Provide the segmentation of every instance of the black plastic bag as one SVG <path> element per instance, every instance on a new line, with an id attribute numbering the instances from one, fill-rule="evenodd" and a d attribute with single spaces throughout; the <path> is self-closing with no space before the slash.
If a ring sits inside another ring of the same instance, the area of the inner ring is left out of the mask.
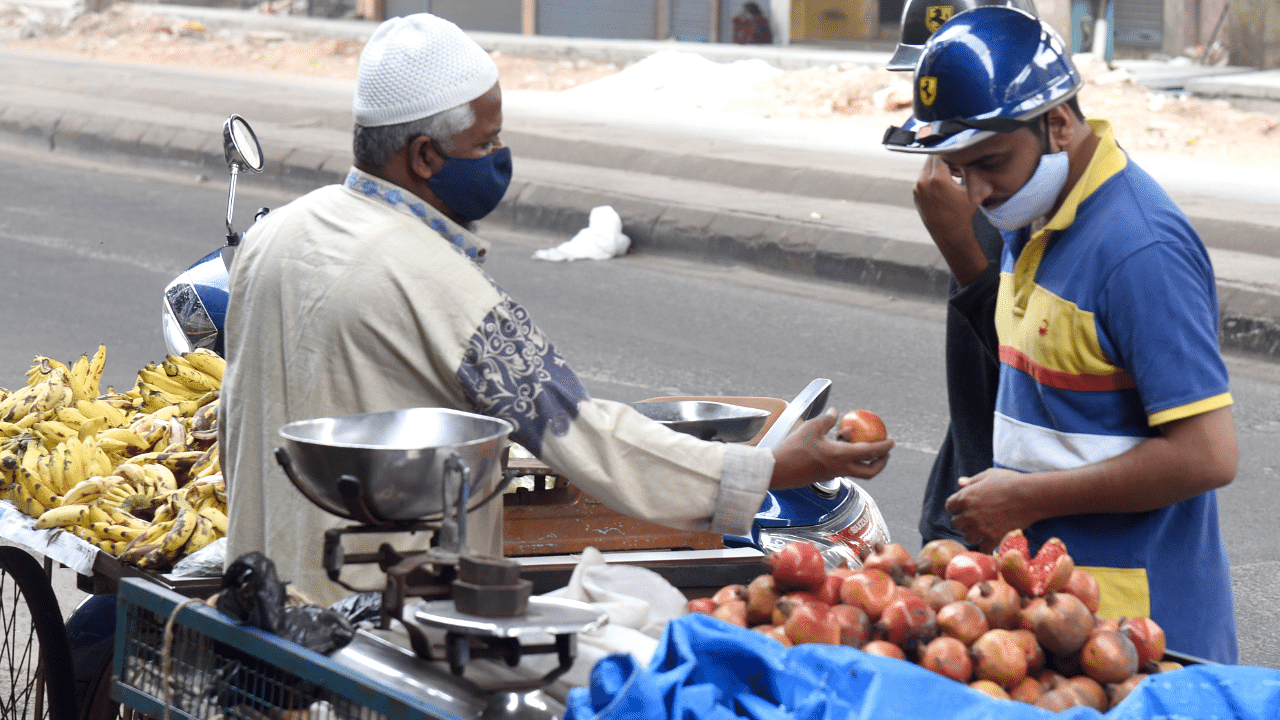
<path id="1" fill-rule="evenodd" d="M 344 617 L 335 611 L 312 605 L 285 608 L 282 626 L 277 634 L 281 637 L 320 653 L 327 654 L 343 647 L 353 639 L 355 631 L 351 623 Z"/>
<path id="2" fill-rule="evenodd" d="M 225 615 L 253 627 L 276 634 L 282 622 L 286 594 L 285 584 L 278 579 L 274 562 L 258 552 L 251 552 L 238 557 L 224 572 L 216 604 L 216 608 Z"/>
<path id="3" fill-rule="evenodd" d="M 312 605 L 285 608 L 286 584 L 278 579 L 273 561 L 258 552 L 252 552 L 241 556 L 228 567 L 223 576 L 216 606 L 220 612 L 240 622 L 265 631 L 320 653 L 328 653 L 345 646 L 354 636 L 354 626 L 343 615 L 336 611 Z"/>
<path id="4" fill-rule="evenodd" d="M 382 591 L 356 593 L 342 598 L 330 605 L 329 609 L 334 611 L 341 615 L 354 625 L 374 621 L 380 621 L 381 617 Z"/>

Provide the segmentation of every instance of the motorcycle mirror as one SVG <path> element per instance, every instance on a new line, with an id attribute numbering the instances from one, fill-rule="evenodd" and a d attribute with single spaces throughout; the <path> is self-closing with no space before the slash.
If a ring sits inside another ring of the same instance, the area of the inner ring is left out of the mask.
<path id="1" fill-rule="evenodd" d="M 237 114 L 231 114 L 223 126 L 224 153 L 230 176 L 226 222 L 227 232 L 227 245 L 233 247 L 239 244 L 241 236 L 233 230 L 234 199 L 237 177 L 241 169 L 256 173 L 262 172 L 264 164 L 261 148 L 255 134 L 245 119 Z M 224 260 L 229 263 L 229 254 L 224 254 Z"/>
<path id="2" fill-rule="evenodd" d="M 224 124 L 223 132 L 224 142 L 224 153 L 228 168 L 234 174 L 242 170 L 246 170 L 256 173 L 261 172 L 264 166 L 262 150 L 254 132 L 244 118 L 233 113 Z"/>

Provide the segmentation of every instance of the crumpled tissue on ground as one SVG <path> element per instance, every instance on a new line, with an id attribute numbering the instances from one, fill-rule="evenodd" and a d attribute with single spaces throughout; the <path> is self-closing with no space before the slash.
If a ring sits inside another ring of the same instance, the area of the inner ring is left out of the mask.
<path id="1" fill-rule="evenodd" d="M 540 249 L 534 252 L 533 259 L 560 261 L 582 259 L 602 260 L 616 257 L 626 253 L 630 245 L 630 238 L 621 231 L 622 221 L 616 210 L 607 205 L 593 208 L 590 212 L 588 226 L 580 231 L 571 239 L 556 247 Z"/>

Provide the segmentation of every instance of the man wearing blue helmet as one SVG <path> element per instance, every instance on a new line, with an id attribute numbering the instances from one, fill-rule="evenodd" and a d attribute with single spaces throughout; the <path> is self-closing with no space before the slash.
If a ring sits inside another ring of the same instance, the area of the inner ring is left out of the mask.
<path id="1" fill-rule="evenodd" d="M 1234 480 L 1238 458 L 1227 373 L 1218 346 L 1218 312 L 1214 275 L 1206 250 L 1186 218 L 1159 186 L 1125 155 L 1106 120 L 1084 120 L 1075 97 L 1083 82 L 1050 26 L 1016 9 L 986 7 L 956 15 L 927 42 L 916 69 L 913 116 L 900 128 L 889 128 L 884 143 L 893 150 L 931 154 L 964 186 L 969 202 L 1003 232 L 999 292 L 990 300 L 958 293 L 951 302 L 980 332 L 996 319 L 986 344 L 1001 362 L 993 438 L 993 468 L 960 480 L 961 489 L 946 501 L 956 529 L 989 550 L 1010 530 L 1023 528 L 1035 547 L 1054 535 L 1064 541 L 1076 562 L 1096 575 L 1102 588 L 1102 617 L 1150 616 L 1166 630 L 1169 648 L 1219 662 L 1235 663 L 1237 654 L 1229 565 L 1219 529 L 1215 490 Z M 958 278 L 980 249 L 974 245 L 946 256 Z"/>

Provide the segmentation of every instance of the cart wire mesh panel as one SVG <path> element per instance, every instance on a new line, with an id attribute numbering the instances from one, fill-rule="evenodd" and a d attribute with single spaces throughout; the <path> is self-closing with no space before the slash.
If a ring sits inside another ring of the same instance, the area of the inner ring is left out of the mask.
<path id="1" fill-rule="evenodd" d="M 320 654 L 257 629 L 239 625 L 209 606 L 191 603 L 174 612 L 187 598 L 142 580 L 128 579 L 121 582 L 118 605 L 113 699 L 149 717 L 189 720 L 398 720 L 405 718 L 434 718 L 455 720 L 456 716 L 435 708 L 426 708 L 393 688 L 374 684 Z M 173 618 L 166 644 L 166 627 L 172 614 Z"/>

